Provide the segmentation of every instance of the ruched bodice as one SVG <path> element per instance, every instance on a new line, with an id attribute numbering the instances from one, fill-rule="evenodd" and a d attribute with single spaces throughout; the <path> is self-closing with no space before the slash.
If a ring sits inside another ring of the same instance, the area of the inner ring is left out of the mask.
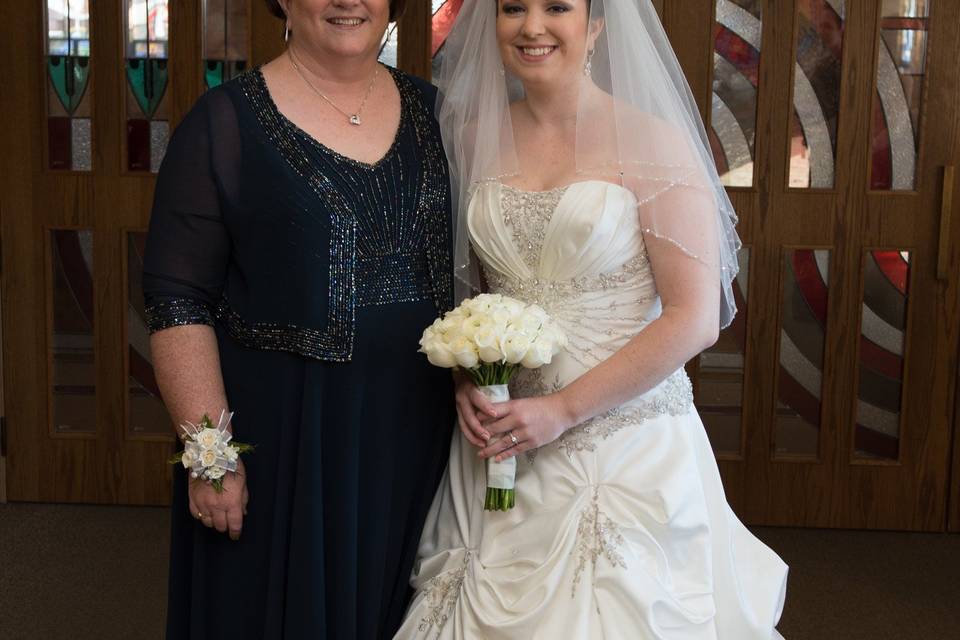
<path id="1" fill-rule="evenodd" d="M 642 329 L 660 316 L 662 310 L 644 240 L 634 195 L 622 186 L 590 179 L 547 191 L 528 191 L 494 182 L 480 184 L 470 204 L 468 216 L 472 244 L 484 265 L 484 272 L 492 291 L 541 305 L 569 336 L 569 347 L 550 364 L 535 371 L 525 370 L 513 381 L 512 390 L 514 397 L 535 396 L 566 385 L 619 350 Z M 630 402 L 564 434 L 561 445 L 588 439 L 589 433 L 605 432 L 611 423 L 624 424 L 624 411 L 636 419 L 667 413 L 674 414 L 686 413 L 692 402 L 692 390 L 682 368 L 654 388 Z"/>

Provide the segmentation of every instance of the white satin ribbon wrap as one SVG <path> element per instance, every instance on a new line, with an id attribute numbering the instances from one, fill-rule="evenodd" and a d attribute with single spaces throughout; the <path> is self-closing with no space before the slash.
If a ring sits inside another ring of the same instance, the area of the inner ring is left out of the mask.
<path id="1" fill-rule="evenodd" d="M 498 489 L 514 489 L 517 465 L 516 457 L 511 457 L 497 463 L 493 458 L 487 459 L 487 487 Z M 510 400 L 510 394 L 508 385 L 489 385 L 479 387 L 480 391 L 494 404 L 504 403 Z"/>

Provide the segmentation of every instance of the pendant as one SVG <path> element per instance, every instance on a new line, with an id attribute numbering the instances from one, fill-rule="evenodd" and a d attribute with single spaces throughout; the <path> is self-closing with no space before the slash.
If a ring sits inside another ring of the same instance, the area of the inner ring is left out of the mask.
<path id="1" fill-rule="evenodd" d="M 354 114 L 349 117 L 349 121 L 351 125 L 358 126 L 362 125 L 361 124 L 361 119 L 359 115 L 360 114 Z"/>

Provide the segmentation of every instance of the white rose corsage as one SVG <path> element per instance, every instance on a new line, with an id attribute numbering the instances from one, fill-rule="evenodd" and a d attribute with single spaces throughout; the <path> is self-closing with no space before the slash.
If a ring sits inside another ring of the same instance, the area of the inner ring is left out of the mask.
<path id="1" fill-rule="evenodd" d="M 198 425 L 188 422 L 180 426 L 181 436 L 186 448 L 169 460 L 171 464 L 182 464 L 184 468 L 189 469 L 192 477 L 207 480 L 219 494 L 223 491 L 223 478 L 226 472 L 236 472 L 239 455 L 254 450 L 253 445 L 233 441 L 228 427 L 234 414 L 222 411 L 216 426 L 206 413 Z"/>

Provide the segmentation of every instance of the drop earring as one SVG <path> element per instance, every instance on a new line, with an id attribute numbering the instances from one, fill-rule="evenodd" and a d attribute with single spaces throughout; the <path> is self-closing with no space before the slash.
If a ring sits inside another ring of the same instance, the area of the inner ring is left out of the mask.
<path id="1" fill-rule="evenodd" d="M 589 50 L 586 58 L 586 62 L 584 68 L 584 75 L 587 77 L 591 77 L 592 71 L 592 58 L 594 54 L 594 49 Z"/>
<path id="2" fill-rule="evenodd" d="M 291 34 L 291 30 L 288 23 L 285 28 L 285 33 L 284 37 L 285 43 L 289 43 L 290 38 Z"/>

